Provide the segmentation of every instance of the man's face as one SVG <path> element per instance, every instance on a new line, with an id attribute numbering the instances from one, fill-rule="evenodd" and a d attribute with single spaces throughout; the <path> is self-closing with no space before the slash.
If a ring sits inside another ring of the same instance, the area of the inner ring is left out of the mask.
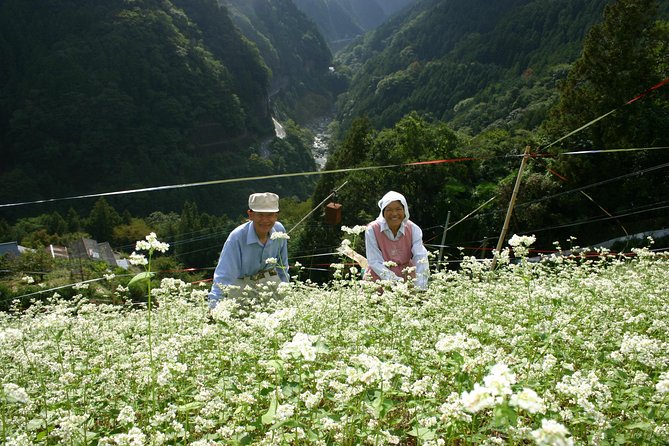
<path id="1" fill-rule="evenodd" d="M 260 236 L 268 234 L 276 222 L 278 218 L 278 212 L 257 212 L 250 210 L 248 212 L 249 219 L 253 222 L 256 233 Z"/>

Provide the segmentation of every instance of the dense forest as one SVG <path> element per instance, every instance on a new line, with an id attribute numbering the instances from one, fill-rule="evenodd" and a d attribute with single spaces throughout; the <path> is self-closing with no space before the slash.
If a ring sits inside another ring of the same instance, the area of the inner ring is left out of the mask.
<path id="1" fill-rule="evenodd" d="M 432 250 L 439 246 L 448 216 L 447 256 L 490 255 L 502 226 L 523 150 L 529 146 L 533 155 L 524 172 L 510 231 L 537 235 L 542 250 L 575 235 L 580 245 L 665 227 L 669 133 L 669 87 L 661 83 L 669 77 L 669 5 L 651 0 L 503 0 L 496 2 L 449 0 L 419 0 L 333 56 L 314 16 L 310 19 L 289 0 L 158 2 L 55 3 L 6 0 L 0 7 L 0 55 L 11 63 L 0 66 L 0 147 L 2 151 L 0 204 L 163 185 L 317 170 L 310 149 L 313 136 L 308 123 L 336 107 L 336 116 L 330 127 L 332 139 L 326 170 L 353 168 L 353 172 L 251 181 L 0 208 L 0 241 L 16 241 L 31 248 L 67 243 L 84 236 L 110 242 L 118 251 L 132 250 L 133 242 L 153 230 L 173 245 L 174 261 L 184 266 L 211 267 L 228 232 L 241 221 L 248 192 L 271 189 L 282 195 L 282 220 L 290 230 L 311 211 L 316 210 L 291 233 L 290 256 L 295 259 L 333 251 L 341 238 L 340 226 L 325 224 L 319 202 L 335 200 L 343 205 L 343 225 L 365 224 L 377 215 L 376 201 L 390 188 L 406 194 L 414 221 L 419 223 Z M 275 137 L 273 116 L 284 122 L 286 138 Z M 437 160 L 438 164 L 405 165 Z"/>
<path id="2" fill-rule="evenodd" d="M 421 1 L 406 14 L 378 28 L 337 55 L 337 61 L 353 72 L 350 89 L 338 99 L 338 120 L 333 126 L 343 137 L 326 168 L 339 169 L 445 159 L 473 158 L 466 162 L 404 167 L 389 172 L 378 170 L 323 177 L 313 198 L 317 202 L 348 180 L 338 197 L 348 207 L 343 224 L 359 224 L 376 217 L 376 201 L 390 188 L 410 197 L 411 217 L 425 226 L 427 242 L 439 245 L 448 212 L 458 221 L 493 198 L 492 202 L 448 234 L 449 255 L 460 256 L 458 246 L 468 247 L 465 253 L 483 255 L 495 245 L 508 206 L 520 156 L 527 145 L 537 157 L 527 167 L 510 228 L 516 233 L 536 233 L 541 248 L 552 249 L 553 242 L 576 236 L 580 244 L 591 244 L 644 231 L 666 228 L 669 154 L 669 131 L 664 123 L 669 117 L 669 88 L 662 86 L 627 106 L 623 104 L 669 77 L 669 8 L 654 1 L 626 0 L 615 2 L 566 0 L 557 2 L 508 0 L 496 2 Z M 337 234 L 314 218 L 310 236 L 301 241 L 302 253 L 336 245 Z M 625 107 L 573 136 L 552 144 L 572 131 L 620 107 Z M 559 156 L 576 150 L 617 151 L 599 155 Z M 658 150 L 620 150 L 654 147 Z"/>
<path id="3" fill-rule="evenodd" d="M 274 1 L 256 2 L 256 12 L 271 28 L 273 61 L 262 57 L 257 45 L 248 39 L 232 21 L 227 9 L 213 0 L 155 2 L 151 1 L 68 2 L 5 0 L 0 6 L 0 52 L 3 62 L 0 72 L 0 143 L 4 160 L 0 166 L 0 202 L 6 203 L 187 182 L 277 173 L 287 169 L 314 170 L 307 140 L 296 134 L 282 140 L 274 138 L 272 108 L 284 108 L 289 117 L 313 113 L 292 96 L 312 93 L 321 109 L 334 98 L 328 87 L 331 54 L 312 23 L 294 7 L 290 10 Z M 147 208 L 178 211 L 186 199 L 198 200 L 205 211 L 235 214 L 243 205 L 243 198 L 255 185 L 235 186 L 206 190 L 180 190 L 167 194 L 115 198 L 115 206 L 138 214 Z M 307 198 L 310 185 L 300 178 L 270 185 L 284 194 Z M 288 86 L 284 95 L 270 96 L 270 86 L 279 81 Z"/>
<path id="4" fill-rule="evenodd" d="M 391 16 L 417 0 L 294 0 L 295 5 L 314 21 L 334 52 L 346 47 L 348 43 L 356 37 L 379 26 Z"/>
<path id="5" fill-rule="evenodd" d="M 338 55 L 337 62 L 351 69 L 353 79 L 349 91 L 339 99 L 339 113 L 345 129 L 350 120 L 365 113 L 376 127 L 389 127 L 411 110 L 429 113 L 437 119 L 449 122 L 453 127 L 475 134 L 491 126 L 533 128 L 540 123 L 555 93 L 556 81 L 566 73 L 569 64 L 577 58 L 587 30 L 599 20 L 607 0 L 572 0 L 550 1 L 503 0 L 492 3 L 482 0 L 466 2 L 427 0 L 416 4 L 405 16 L 400 16 L 361 38 Z"/>
<path id="6" fill-rule="evenodd" d="M 336 74 L 329 71 L 332 61 L 332 55 L 324 38 L 317 27 L 289 0 L 225 0 L 224 2 L 234 23 L 248 39 L 255 44 L 272 74 L 269 92 L 273 114 L 283 120 L 290 119 L 306 125 L 313 117 L 331 112 L 336 94 L 345 90 L 347 82 Z"/>

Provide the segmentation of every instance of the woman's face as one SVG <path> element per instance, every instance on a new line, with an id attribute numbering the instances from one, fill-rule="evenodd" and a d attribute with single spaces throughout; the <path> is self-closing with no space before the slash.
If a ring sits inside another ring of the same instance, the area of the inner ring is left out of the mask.
<path id="1" fill-rule="evenodd" d="M 383 212 L 383 216 L 388 224 L 392 228 L 398 228 L 401 224 L 405 217 L 404 209 L 400 201 L 393 201 L 384 208 Z"/>

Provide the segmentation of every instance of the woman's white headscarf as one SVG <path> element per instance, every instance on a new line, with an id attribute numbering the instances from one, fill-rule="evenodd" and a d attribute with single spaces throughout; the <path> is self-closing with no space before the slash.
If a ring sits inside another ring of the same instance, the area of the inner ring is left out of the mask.
<path id="1" fill-rule="evenodd" d="M 404 209 L 405 216 L 403 221 L 405 224 L 409 217 L 409 211 L 407 202 L 404 196 L 398 192 L 392 191 L 387 192 L 378 203 L 380 210 L 379 220 L 385 220 L 383 216 L 383 211 L 391 202 L 396 201 L 400 201 Z"/>

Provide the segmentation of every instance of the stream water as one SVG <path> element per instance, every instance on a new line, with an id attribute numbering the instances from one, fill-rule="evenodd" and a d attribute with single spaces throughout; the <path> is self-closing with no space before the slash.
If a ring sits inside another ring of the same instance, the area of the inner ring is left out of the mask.
<path id="1" fill-rule="evenodd" d="M 332 116 L 326 116 L 316 120 L 307 127 L 314 133 L 311 151 L 319 171 L 324 168 L 329 153 L 330 135 L 328 132 L 328 126 L 332 120 Z"/>
<path id="2" fill-rule="evenodd" d="M 328 157 L 330 141 L 330 135 L 328 132 L 328 126 L 332 120 L 332 116 L 324 116 L 314 120 L 306 126 L 314 135 L 311 148 L 312 155 L 317 165 L 318 170 L 323 170 Z M 272 119 L 275 131 L 275 136 L 281 139 L 286 138 L 286 131 L 280 122 L 273 117 Z M 261 145 L 260 152 L 263 157 L 269 157 L 269 152 L 267 146 L 271 139 Z"/>

